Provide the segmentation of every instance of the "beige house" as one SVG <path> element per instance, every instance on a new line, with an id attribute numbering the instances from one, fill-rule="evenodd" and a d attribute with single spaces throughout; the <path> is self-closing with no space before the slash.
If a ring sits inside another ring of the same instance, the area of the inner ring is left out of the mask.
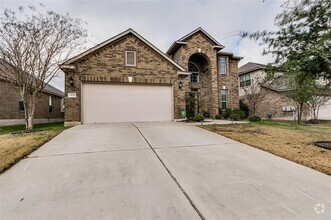
<path id="1" fill-rule="evenodd" d="M 143 37 L 133 30 L 129 29 L 68 60 L 61 65 L 61 69 L 65 72 L 65 125 L 85 123 L 129 122 L 146 121 L 170 121 L 187 117 L 193 117 L 196 113 L 201 113 L 208 117 L 212 117 L 219 113 L 220 109 L 228 107 L 237 108 L 239 100 L 237 79 L 238 75 L 238 63 L 241 58 L 223 51 L 224 47 L 203 29 L 198 28 L 173 43 L 166 54 L 161 51 Z"/>
<path id="2" fill-rule="evenodd" d="M 239 93 L 240 99 L 245 100 L 246 93 L 250 94 L 254 92 L 260 92 L 265 94 L 263 101 L 258 105 L 256 114 L 261 117 L 266 118 L 270 114 L 273 118 L 288 119 L 296 119 L 296 103 L 292 100 L 286 97 L 285 93 L 289 90 L 288 86 L 288 82 L 286 78 L 283 73 L 279 73 L 275 74 L 275 79 L 271 82 L 264 82 L 267 75 L 265 70 L 267 65 L 257 63 L 249 62 L 239 68 Z M 331 118 L 331 98 L 326 105 L 322 106 L 319 111 L 319 119 L 330 120 Z M 304 119 L 310 119 L 311 114 L 306 106 L 303 113 Z M 255 86 L 254 90 L 251 88 Z"/>

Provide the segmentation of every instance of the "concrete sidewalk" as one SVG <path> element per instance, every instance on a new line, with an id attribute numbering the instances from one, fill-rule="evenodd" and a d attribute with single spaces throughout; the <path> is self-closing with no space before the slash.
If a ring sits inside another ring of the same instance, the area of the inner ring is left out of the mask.
<path id="1" fill-rule="evenodd" d="M 0 219 L 331 219 L 331 177 L 308 168 L 194 126 L 180 123 L 116 123 L 112 124 L 81 125 L 67 130 L 4 173 L 0 175 L 1 193 Z"/>

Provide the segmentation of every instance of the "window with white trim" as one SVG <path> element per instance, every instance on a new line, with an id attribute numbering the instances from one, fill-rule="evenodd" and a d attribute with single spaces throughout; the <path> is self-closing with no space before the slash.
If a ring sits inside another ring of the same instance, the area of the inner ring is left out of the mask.
<path id="1" fill-rule="evenodd" d="M 251 74 L 249 73 L 245 74 L 240 76 L 240 87 L 245 87 L 251 85 Z"/>
<path id="2" fill-rule="evenodd" d="M 61 98 L 61 112 L 64 112 L 65 106 L 64 102 L 64 98 Z"/>
<path id="3" fill-rule="evenodd" d="M 220 94 L 221 96 L 221 107 L 224 111 L 227 107 L 227 91 L 226 89 L 222 89 L 220 93 L 222 94 Z"/>
<path id="4" fill-rule="evenodd" d="M 191 74 L 190 77 L 190 82 L 199 82 L 199 70 L 196 64 L 195 64 L 191 62 L 189 62 L 189 67 L 188 69 Z"/>
<path id="5" fill-rule="evenodd" d="M 219 61 L 220 74 L 223 75 L 225 75 L 227 70 L 227 61 L 226 57 L 221 57 Z"/>
<path id="6" fill-rule="evenodd" d="M 49 112 L 53 112 L 53 97 L 51 96 L 49 96 Z"/>
<path id="7" fill-rule="evenodd" d="M 19 111 L 24 111 L 25 110 L 24 105 L 24 101 L 23 96 L 21 93 L 19 96 Z"/>
<path id="8" fill-rule="evenodd" d="M 125 65 L 128 66 L 136 66 L 136 51 L 125 51 Z"/>

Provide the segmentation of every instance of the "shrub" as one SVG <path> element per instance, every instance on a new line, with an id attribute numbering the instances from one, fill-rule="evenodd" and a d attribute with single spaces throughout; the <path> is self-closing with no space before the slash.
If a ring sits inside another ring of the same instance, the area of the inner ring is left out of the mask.
<path id="1" fill-rule="evenodd" d="M 261 118 L 258 116 L 255 115 L 251 116 L 248 118 L 250 122 L 257 122 L 261 121 Z"/>
<path id="2" fill-rule="evenodd" d="M 232 114 L 236 114 L 239 115 L 240 119 L 244 119 L 245 117 L 245 112 L 240 109 L 233 109 Z"/>
<path id="3" fill-rule="evenodd" d="M 218 114 L 216 116 L 215 114 L 215 119 L 221 119 L 222 117 L 222 115 Z"/>
<path id="4" fill-rule="evenodd" d="M 192 119 L 195 120 L 193 121 L 200 122 L 204 120 L 204 116 L 200 114 L 199 114 L 195 115 L 196 116 Z"/>
<path id="5" fill-rule="evenodd" d="M 223 113 L 223 117 L 226 119 L 228 119 L 232 113 L 232 108 L 226 108 L 224 112 Z"/>
<path id="6" fill-rule="evenodd" d="M 240 98 L 239 105 L 240 110 L 244 111 L 245 113 L 244 118 L 247 118 L 249 115 L 249 106 L 241 99 Z"/>
<path id="7" fill-rule="evenodd" d="M 230 119 L 234 121 L 238 121 L 240 119 L 240 115 L 236 114 L 231 114 L 230 117 Z"/>

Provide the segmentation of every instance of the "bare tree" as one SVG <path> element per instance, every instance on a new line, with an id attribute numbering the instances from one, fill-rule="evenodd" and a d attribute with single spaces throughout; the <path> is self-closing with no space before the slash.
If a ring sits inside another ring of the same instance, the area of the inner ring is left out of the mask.
<path id="1" fill-rule="evenodd" d="M 309 109 L 312 114 L 312 117 L 313 121 L 317 121 L 318 120 L 318 116 L 320 108 L 326 104 L 330 99 L 330 96 L 326 95 L 315 95 L 307 102 L 308 104 Z"/>
<path id="2" fill-rule="evenodd" d="M 86 30 L 82 29 L 83 22 L 79 19 L 74 19 L 70 17 L 68 13 L 63 15 L 50 11 L 43 10 L 45 6 L 41 5 L 42 10 L 38 10 L 34 7 L 30 6 L 26 9 L 20 6 L 18 12 L 6 9 L 0 19 L 1 24 L 0 29 L 0 57 L 5 61 L 6 65 L 12 71 L 5 70 L 0 73 L 7 78 L 11 78 L 17 88 L 23 99 L 25 112 L 26 128 L 27 132 L 33 130 L 33 122 L 36 105 L 41 96 L 43 89 L 52 79 L 58 75 L 59 69 L 58 64 L 65 60 L 75 50 L 82 45 L 86 36 Z"/>
<path id="3" fill-rule="evenodd" d="M 250 85 L 243 87 L 243 88 L 245 95 L 245 99 L 247 100 L 249 107 L 250 111 L 250 115 L 255 115 L 257 111 L 257 109 L 259 105 L 265 98 L 267 93 L 265 90 L 261 89 L 261 86 L 263 81 L 262 77 L 257 77 L 253 79 L 251 79 Z"/>

